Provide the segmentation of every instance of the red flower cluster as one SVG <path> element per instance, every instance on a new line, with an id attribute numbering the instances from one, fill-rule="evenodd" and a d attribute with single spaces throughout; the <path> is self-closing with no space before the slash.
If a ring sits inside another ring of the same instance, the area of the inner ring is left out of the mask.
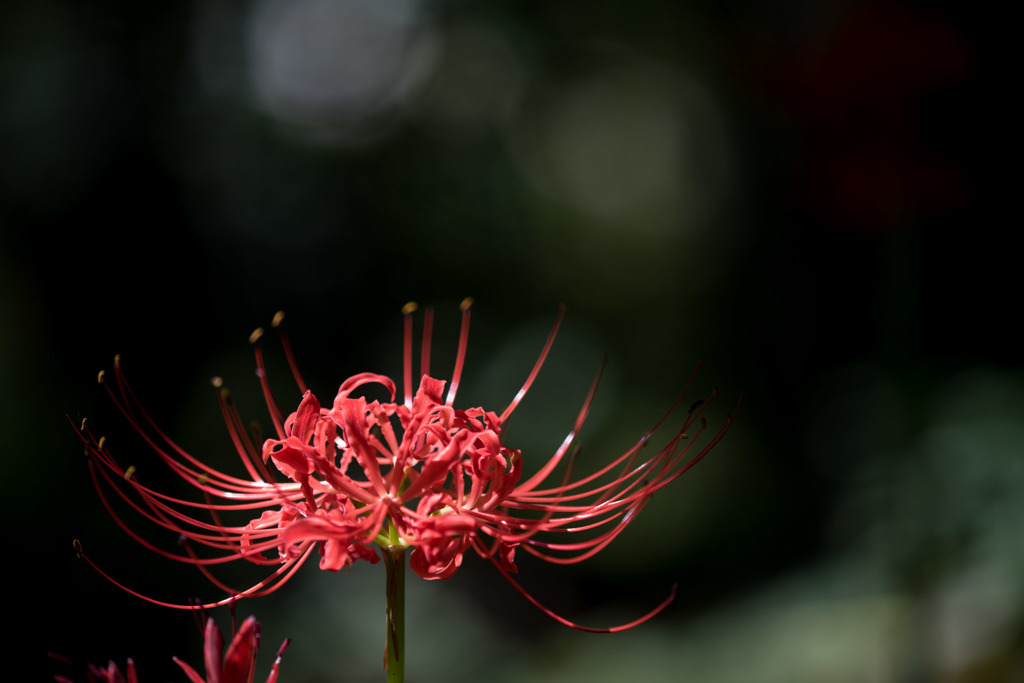
<path id="1" fill-rule="evenodd" d="M 114 661 L 110 661 L 105 668 L 90 664 L 86 672 L 86 683 L 139 683 L 136 667 L 133 660 L 129 657 L 126 668 L 127 676 L 123 673 Z M 60 675 L 54 675 L 54 683 L 75 683 L 73 679 Z M 65 659 L 57 656 L 51 654 L 52 658 Z"/>
<path id="2" fill-rule="evenodd" d="M 469 549 L 488 559 L 532 602 L 562 623 L 581 628 L 540 605 L 510 578 L 519 548 L 554 563 L 576 563 L 598 552 L 619 534 L 653 495 L 699 461 L 722 438 L 732 418 L 700 448 L 694 448 L 706 426 L 704 401 L 695 402 L 680 429 L 658 451 L 643 459 L 644 446 L 669 414 L 631 448 L 595 473 L 572 480 L 572 443 L 586 420 L 601 374 L 600 369 L 570 432 L 546 463 L 524 481 L 524 456 L 503 442 L 503 427 L 531 386 L 553 345 L 564 311 L 560 313 L 535 364 L 520 390 L 500 414 L 480 408 L 461 409 L 453 407 L 467 349 L 471 299 L 462 303 L 463 318 L 455 368 L 445 397 L 445 381 L 429 376 L 432 310 L 425 311 L 420 381 L 413 392 L 413 303 L 404 307 L 404 401 L 395 403 L 396 385 L 390 378 L 368 372 L 344 381 L 327 408 L 305 386 L 285 336 L 281 339 L 302 397 L 297 409 L 284 420 L 267 381 L 260 343 L 262 329 L 253 333 L 259 375 L 276 433 L 257 450 L 219 379 L 215 380 L 225 422 L 250 478 L 231 477 L 198 461 L 165 436 L 138 403 L 116 360 L 113 385 L 100 378 L 125 416 L 174 472 L 205 495 L 205 503 L 181 501 L 150 489 L 116 462 L 108 447 L 83 427 L 81 433 L 93 463 L 94 482 L 106 506 L 128 533 L 157 552 L 196 565 L 232 597 L 255 596 L 272 592 L 318 549 L 321 568 L 337 572 L 358 560 L 379 561 L 377 548 L 411 548 L 410 567 L 426 580 L 452 577 Z M 164 551 L 132 531 L 114 512 L 103 493 L 102 481 L 110 485 L 143 516 L 185 539 L 186 556 Z M 270 575 L 248 588 L 236 589 L 222 584 L 207 570 L 210 565 L 239 558 L 274 567 Z M 382 387 L 389 401 L 369 400 L 361 393 L 372 386 Z M 248 516 L 248 523 L 232 525 L 221 520 L 230 511 Z M 671 602 L 671 596 L 649 615 L 614 630 L 641 623 Z M 205 546 L 215 554 L 200 557 L 192 546 Z M 565 469 L 560 481 L 551 481 L 564 459 Z M 210 514 L 208 519 L 193 516 L 192 509 Z M 579 540 L 558 541 L 571 533 Z M 287 481 L 271 473 L 270 463 Z"/>
<path id="3" fill-rule="evenodd" d="M 204 649 L 206 676 L 202 676 L 189 665 L 176 657 L 172 658 L 186 674 L 191 683 L 252 683 L 260 639 L 260 627 L 254 616 L 249 616 L 236 632 L 224 655 L 223 641 L 220 631 L 211 617 L 206 621 Z M 106 667 L 90 665 L 86 673 L 88 683 L 140 683 L 133 659 L 127 659 L 126 677 L 114 662 L 110 661 Z M 278 652 L 265 683 L 276 683 L 282 655 L 290 642 L 285 639 Z M 72 679 L 58 675 L 54 677 L 55 683 L 73 683 Z"/>
<path id="4" fill-rule="evenodd" d="M 206 677 L 201 676 L 195 669 L 176 657 L 173 658 L 186 674 L 191 683 L 251 683 L 253 680 L 260 639 L 260 627 L 254 616 L 249 616 L 235 634 L 225 653 L 223 649 L 223 638 L 213 619 L 209 618 L 206 623 L 204 652 Z M 290 642 L 286 639 L 279 649 L 265 683 L 276 683 L 282 655 Z"/>

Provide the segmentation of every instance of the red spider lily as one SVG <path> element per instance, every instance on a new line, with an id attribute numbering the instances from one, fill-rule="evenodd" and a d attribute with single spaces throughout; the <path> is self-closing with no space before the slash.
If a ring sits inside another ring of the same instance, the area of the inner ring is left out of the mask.
<path id="1" fill-rule="evenodd" d="M 204 646 L 206 677 L 201 676 L 190 666 L 176 657 L 172 658 L 182 669 L 192 683 L 252 683 L 260 637 L 260 627 L 254 616 L 249 616 L 236 632 L 224 655 L 223 650 L 223 641 L 220 631 L 211 617 L 206 621 Z M 89 665 L 86 675 L 88 683 L 140 683 L 134 662 L 130 657 L 127 661 L 127 678 L 112 660 L 105 668 Z M 282 656 L 290 641 L 286 639 L 279 650 L 265 683 L 276 683 Z M 70 678 L 58 675 L 53 678 L 58 683 L 74 683 Z"/>
<path id="2" fill-rule="evenodd" d="M 386 376 L 364 372 L 345 381 L 327 408 L 306 388 L 283 332 L 284 349 L 302 397 L 296 410 L 284 418 L 267 381 L 258 330 L 253 334 L 258 374 L 276 434 L 256 449 L 220 380 L 215 380 L 226 425 L 249 478 L 232 477 L 202 463 L 172 442 L 141 407 L 115 358 L 114 385 L 99 378 L 125 417 L 175 473 L 204 494 L 204 502 L 180 500 L 143 485 L 132 468 L 122 469 L 101 437 L 98 441 L 84 426 L 80 432 L 87 446 L 94 483 L 106 508 L 132 537 L 162 555 L 194 565 L 232 597 L 209 605 L 224 604 L 237 597 L 264 595 L 277 589 L 318 549 L 321 568 L 337 572 L 358 560 L 379 561 L 376 546 L 411 548 L 410 567 L 426 580 L 452 577 L 469 548 L 490 561 L 528 599 L 559 622 L 584 630 L 615 631 L 646 621 L 670 603 L 675 592 L 645 617 L 612 629 L 587 629 L 559 616 L 539 603 L 512 579 L 518 549 L 559 565 L 579 562 L 599 552 L 629 524 L 652 495 L 675 480 L 707 454 L 728 429 L 733 417 L 702 446 L 696 447 L 706 426 L 705 400 L 694 403 L 678 431 L 657 451 L 644 458 L 646 443 L 682 401 L 685 389 L 663 418 L 632 447 L 595 473 L 573 480 L 573 442 L 585 422 L 604 367 L 602 363 L 570 432 L 543 466 L 523 480 L 523 454 L 503 443 L 503 428 L 532 385 L 548 355 L 564 315 L 561 311 L 526 381 L 500 415 L 482 408 L 457 409 L 454 404 L 467 349 L 471 299 L 462 303 L 462 322 L 454 371 L 445 397 L 445 382 L 429 375 L 432 309 L 425 311 L 419 385 L 413 385 L 413 303 L 404 307 L 404 401 L 395 403 L 396 384 Z M 186 554 L 165 552 L 136 533 L 117 516 L 103 491 L 106 483 L 143 517 L 181 536 Z M 264 579 L 245 589 L 229 588 L 210 573 L 209 566 L 241 558 L 276 568 Z M 390 398 L 370 401 L 355 392 L 377 384 Z M 226 514 L 241 514 L 246 523 L 228 524 Z M 213 552 L 200 557 L 193 546 L 203 546 Z M 279 482 L 268 463 L 288 480 Z"/>

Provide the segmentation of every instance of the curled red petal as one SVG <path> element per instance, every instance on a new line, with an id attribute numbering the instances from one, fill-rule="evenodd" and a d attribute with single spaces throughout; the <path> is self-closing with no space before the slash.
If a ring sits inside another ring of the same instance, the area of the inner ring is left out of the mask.
<path id="1" fill-rule="evenodd" d="M 387 389 L 390 395 L 390 400 L 394 402 L 395 392 L 395 383 L 388 377 L 380 374 L 365 372 L 367 373 L 360 373 L 349 378 L 342 383 L 335 398 L 334 407 L 337 408 L 339 400 L 346 398 L 356 389 L 367 384 L 381 384 Z"/>

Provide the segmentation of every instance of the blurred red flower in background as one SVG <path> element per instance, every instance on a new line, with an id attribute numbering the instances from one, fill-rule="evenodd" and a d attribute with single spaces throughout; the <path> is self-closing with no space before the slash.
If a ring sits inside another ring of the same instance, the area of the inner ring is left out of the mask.
<path id="1" fill-rule="evenodd" d="M 920 116 L 927 96 L 965 80 L 973 70 L 975 57 L 970 46 L 947 17 L 898 2 L 856 2 L 839 10 L 831 27 L 800 42 L 760 46 L 751 57 L 751 71 L 764 86 L 769 99 L 780 105 L 798 130 L 798 196 L 831 225 L 868 232 L 889 230 L 905 219 L 959 208 L 969 201 L 972 190 L 966 174 L 922 136 Z M 951 139 L 963 131 L 944 131 L 944 139 Z"/>

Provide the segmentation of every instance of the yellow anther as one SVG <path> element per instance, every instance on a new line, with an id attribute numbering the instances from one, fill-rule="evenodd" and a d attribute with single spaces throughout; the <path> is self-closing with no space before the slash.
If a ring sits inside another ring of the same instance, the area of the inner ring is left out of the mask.
<path id="1" fill-rule="evenodd" d="M 469 309 L 472 305 L 474 301 L 472 297 L 467 297 L 459 304 L 460 311 L 464 312 Z"/>
<path id="2" fill-rule="evenodd" d="M 105 370 L 100 370 L 98 373 L 97 377 L 97 381 L 100 385 L 101 384 L 103 383 L 105 374 Z"/>
<path id="3" fill-rule="evenodd" d="M 97 448 L 98 450 L 102 450 L 104 446 L 106 440 L 106 436 L 101 436 L 98 442 L 97 443 Z"/>
<path id="4" fill-rule="evenodd" d="M 124 474 L 124 480 L 131 480 L 137 468 L 133 465 L 130 465 L 126 470 Z"/>
<path id="5" fill-rule="evenodd" d="M 84 431 L 86 427 L 87 422 L 87 418 L 83 418 L 81 423 L 80 430 L 80 431 Z"/>
<path id="6" fill-rule="evenodd" d="M 264 329 L 261 327 L 256 329 L 249 335 L 249 343 L 254 344 L 262 337 L 264 333 Z"/>
<path id="7" fill-rule="evenodd" d="M 120 361 L 120 354 L 115 354 L 114 361 L 115 366 L 119 365 Z"/>
<path id="8" fill-rule="evenodd" d="M 402 315 L 408 315 L 414 312 L 419 308 L 416 302 L 410 301 L 402 307 Z"/>
<path id="9" fill-rule="evenodd" d="M 80 559 L 84 557 L 84 552 L 81 544 L 78 539 L 74 539 L 73 544 L 75 550 L 77 555 Z"/>
<path id="10" fill-rule="evenodd" d="M 272 327 L 276 328 L 279 327 L 283 320 L 284 320 L 285 314 L 283 311 L 277 311 L 273 317 L 272 322 Z"/>

